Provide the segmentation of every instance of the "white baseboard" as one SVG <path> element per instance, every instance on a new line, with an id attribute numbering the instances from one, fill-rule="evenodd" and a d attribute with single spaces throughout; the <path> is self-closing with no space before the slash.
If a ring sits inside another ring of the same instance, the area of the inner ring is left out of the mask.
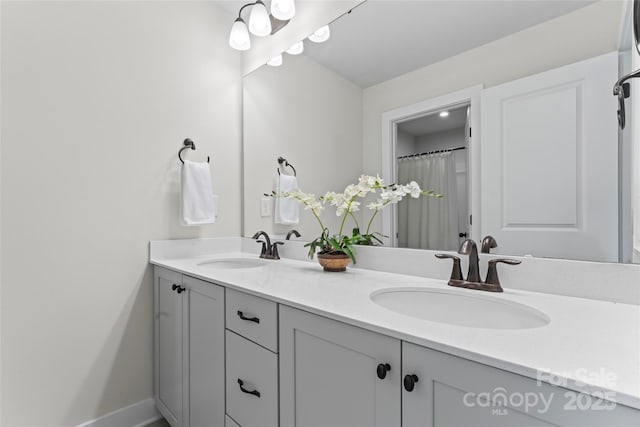
<path id="1" fill-rule="evenodd" d="M 160 419 L 161 415 L 156 408 L 153 399 L 147 399 L 119 409 L 92 420 L 80 424 L 75 427 L 142 427 Z"/>

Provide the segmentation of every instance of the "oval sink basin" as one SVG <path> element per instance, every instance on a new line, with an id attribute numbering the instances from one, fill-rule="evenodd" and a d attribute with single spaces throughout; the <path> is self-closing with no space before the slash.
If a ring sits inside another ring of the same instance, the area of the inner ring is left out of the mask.
<path id="1" fill-rule="evenodd" d="M 425 320 L 453 325 L 477 328 L 500 329 L 525 329 L 541 327 L 550 323 L 550 318 L 541 311 L 525 305 L 483 295 L 470 295 L 448 290 L 417 288 L 395 288 L 380 290 L 372 293 L 369 298 L 375 303 L 385 308 L 403 315 Z"/>
<path id="2" fill-rule="evenodd" d="M 267 264 L 267 261 L 261 259 L 245 258 L 227 258 L 223 259 L 210 260 L 196 264 L 199 266 L 215 268 L 220 269 L 241 269 L 254 268 L 261 267 Z"/>

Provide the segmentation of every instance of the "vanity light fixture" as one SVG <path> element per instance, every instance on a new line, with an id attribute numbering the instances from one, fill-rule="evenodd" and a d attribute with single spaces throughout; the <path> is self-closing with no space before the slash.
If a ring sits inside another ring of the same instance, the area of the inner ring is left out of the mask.
<path id="1" fill-rule="evenodd" d="M 249 23 L 249 31 L 253 34 L 260 37 L 266 36 L 270 34 L 272 29 L 270 20 L 268 12 L 262 0 L 257 0 L 254 4 L 250 14 Z"/>
<path id="2" fill-rule="evenodd" d="M 283 62 L 283 58 L 281 54 L 272 58 L 271 60 L 267 61 L 267 65 L 276 67 L 282 65 Z"/>
<path id="3" fill-rule="evenodd" d="M 299 42 L 293 44 L 290 48 L 286 50 L 287 53 L 293 55 L 298 55 L 304 52 L 304 46 L 303 41 L 299 41 Z"/>
<path id="4" fill-rule="evenodd" d="M 330 37 L 330 32 L 329 27 L 330 26 L 326 25 L 317 30 L 312 34 L 308 37 L 309 40 L 316 43 L 321 43 L 327 41 Z"/>
<path id="5" fill-rule="evenodd" d="M 295 5 L 294 0 L 272 0 L 271 5 L 271 14 L 279 20 L 289 20 L 294 17 L 295 13 Z"/>
<path id="6" fill-rule="evenodd" d="M 290 18 L 282 19 L 283 15 L 292 17 L 295 12 L 295 6 L 293 0 L 279 1 L 273 0 L 271 6 L 272 10 L 277 10 L 278 16 L 269 13 L 263 1 L 264 0 L 257 0 L 243 5 L 240 9 L 237 18 L 232 26 L 229 38 L 229 45 L 233 48 L 241 51 L 250 49 L 251 45 L 249 32 L 256 36 L 262 37 L 274 34 L 288 24 Z M 251 12 L 249 17 L 248 26 L 242 16 L 244 9 L 251 6 Z M 288 14 L 279 13 L 286 10 Z"/>
<path id="7" fill-rule="evenodd" d="M 439 115 L 441 118 L 445 118 L 449 116 L 449 112 L 447 111 L 443 111 L 439 113 Z"/>
<path id="8" fill-rule="evenodd" d="M 250 38 L 248 29 L 244 21 L 240 16 L 235 21 L 232 27 L 229 38 L 229 43 L 231 47 L 237 50 L 244 51 L 250 49 Z"/>

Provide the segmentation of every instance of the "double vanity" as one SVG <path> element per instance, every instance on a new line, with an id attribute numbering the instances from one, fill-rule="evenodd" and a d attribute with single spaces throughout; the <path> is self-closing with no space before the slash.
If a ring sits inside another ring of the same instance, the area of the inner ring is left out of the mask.
<path id="1" fill-rule="evenodd" d="M 640 426 L 640 305 L 534 292 L 511 287 L 506 274 L 502 294 L 450 287 L 440 271 L 432 278 L 350 267 L 346 273 L 327 273 L 314 261 L 304 260 L 306 251 L 300 242 L 288 242 L 280 248 L 282 260 L 259 259 L 253 239 L 225 238 L 151 242 L 150 260 L 154 269 L 155 375 L 155 399 L 158 409 L 173 427 L 225 426 L 229 427 L 306 426 L 519 426 L 527 425 Z"/>

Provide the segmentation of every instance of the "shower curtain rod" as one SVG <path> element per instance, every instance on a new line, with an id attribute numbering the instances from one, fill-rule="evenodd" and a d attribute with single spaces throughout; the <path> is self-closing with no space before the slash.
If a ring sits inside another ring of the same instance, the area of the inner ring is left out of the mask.
<path id="1" fill-rule="evenodd" d="M 397 157 L 397 161 L 398 160 L 406 158 L 417 157 L 421 156 L 426 155 L 441 153 L 454 151 L 466 149 L 465 145 L 464 146 L 459 147 L 448 149 L 437 150 L 433 151 L 414 154 Z"/>

